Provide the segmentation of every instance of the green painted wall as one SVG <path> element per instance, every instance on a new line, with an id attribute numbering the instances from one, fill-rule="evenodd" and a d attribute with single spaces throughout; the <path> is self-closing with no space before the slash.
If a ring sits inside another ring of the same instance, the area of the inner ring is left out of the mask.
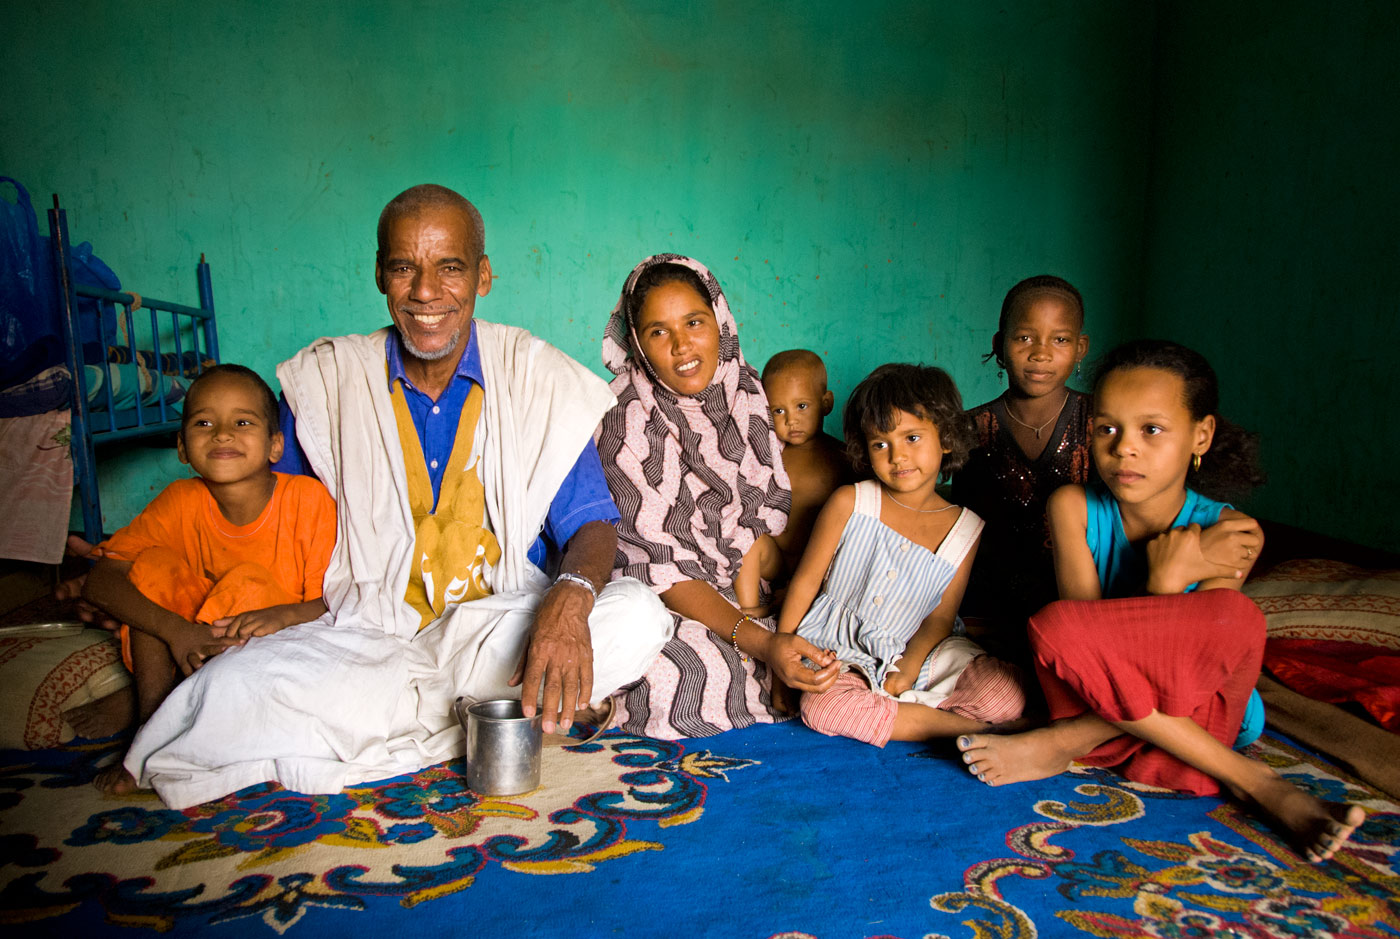
<path id="1" fill-rule="evenodd" d="M 1393 112 L 1400 95 L 1400 6 L 1388 0 L 1325 3 L 1191 2 L 1164 4 L 1159 15 L 1154 138 L 1142 330 L 1192 344 L 1208 355 L 1222 376 L 1222 411 L 1261 435 L 1270 480 L 1250 506 L 1259 514 L 1352 540 L 1400 551 L 1400 499 L 1396 492 L 1400 446 L 1390 418 L 1400 413 L 1400 384 L 1394 378 L 1400 267 L 1400 125 Z"/>
<path id="2" fill-rule="evenodd" d="M 1072 279 L 1088 297 L 1090 329 L 1101 346 L 1127 334 L 1141 298 L 1155 7 L 1136 3 L 1033 0 L 1003 4 L 807 0 L 776 2 L 367 3 L 22 0 L 0 8 L 0 82 L 6 90 L 0 170 L 26 181 L 39 202 L 61 193 L 75 239 L 89 239 L 131 288 L 175 300 L 193 298 L 193 264 L 202 250 L 212 262 L 224 355 L 263 371 L 319 335 L 369 330 L 387 321 L 372 280 L 374 222 L 381 204 L 408 184 L 437 180 L 467 193 L 484 211 L 496 286 L 478 313 L 535 330 L 601 373 L 599 335 L 625 275 L 643 255 L 667 249 L 692 254 L 712 265 L 729 292 L 751 362 L 800 344 L 827 355 L 838 400 L 871 368 L 887 360 L 924 360 L 950 369 L 973 404 L 999 393 L 994 366 L 981 365 L 1004 291 L 1023 275 L 1051 271 Z M 124 522 L 182 469 L 171 455 L 135 450 L 103 461 L 107 528 Z"/>

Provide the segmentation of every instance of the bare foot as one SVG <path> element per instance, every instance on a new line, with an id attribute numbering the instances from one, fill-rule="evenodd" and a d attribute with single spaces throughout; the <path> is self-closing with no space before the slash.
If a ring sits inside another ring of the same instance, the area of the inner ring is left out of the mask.
<path id="1" fill-rule="evenodd" d="M 94 785 L 98 790 L 107 795 L 128 795 L 141 791 L 136 780 L 125 768 L 122 763 L 118 762 L 101 770 L 94 779 Z"/>
<path id="2" fill-rule="evenodd" d="M 106 696 L 63 712 L 62 716 L 80 736 L 89 739 L 101 739 L 129 729 L 136 724 L 136 698 L 133 686 L 128 685 Z"/>
<path id="3" fill-rule="evenodd" d="M 1360 805 L 1321 801 L 1270 770 L 1259 785 L 1253 787 L 1243 794 L 1269 816 L 1288 838 L 1291 846 L 1311 863 L 1329 860 L 1366 818 L 1365 810 Z"/>
<path id="4" fill-rule="evenodd" d="M 993 786 L 1047 778 L 1063 773 L 1078 754 L 1067 752 L 1051 728 L 1037 728 L 1023 733 L 1009 734 L 977 734 L 959 736 L 956 742 L 971 773 L 983 782 Z"/>

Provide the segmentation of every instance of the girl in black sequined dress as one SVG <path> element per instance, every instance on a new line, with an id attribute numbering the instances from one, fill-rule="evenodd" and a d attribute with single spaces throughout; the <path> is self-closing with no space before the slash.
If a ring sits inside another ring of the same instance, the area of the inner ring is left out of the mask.
<path id="1" fill-rule="evenodd" d="M 997 648 L 996 654 L 1012 661 L 1028 660 L 1023 626 L 1029 616 L 1058 597 L 1044 509 L 1049 495 L 1063 484 L 1088 482 L 1092 471 L 1089 450 L 1090 396 L 1066 386 L 1089 349 L 1081 294 L 1058 276 L 1042 275 L 1021 280 L 1006 295 L 990 355 L 1008 376 L 1008 390 L 995 399 L 970 410 L 977 441 L 965 466 L 955 475 L 952 500 L 974 510 L 987 523 L 960 614 L 984 620 L 985 633 L 978 639 Z"/>

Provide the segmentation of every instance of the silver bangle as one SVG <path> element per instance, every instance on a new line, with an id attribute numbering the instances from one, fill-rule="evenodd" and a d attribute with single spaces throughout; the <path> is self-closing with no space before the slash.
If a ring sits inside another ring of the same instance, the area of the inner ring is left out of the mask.
<path id="1" fill-rule="evenodd" d="M 588 591 L 596 603 L 598 592 L 591 580 L 581 575 L 567 572 L 561 572 L 554 582 L 556 586 L 562 582 L 567 582 L 576 584 L 583 587 Z"/>

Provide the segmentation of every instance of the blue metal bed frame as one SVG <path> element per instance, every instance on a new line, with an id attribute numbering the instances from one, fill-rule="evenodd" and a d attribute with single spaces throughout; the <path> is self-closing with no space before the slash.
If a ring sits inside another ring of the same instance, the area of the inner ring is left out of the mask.
<path id="1" fill-rule="evenodd" d="M 161 314 L 168 315 L 166 336 L 171 338 L 178 373 L 184 373 L 184 352 L 193 350 L 200 372 L 205 360 L 220 361 L 209 265 L 201 254 L 196 270 L 200 307 L 195 307 L 74 282 L 72 275 L 66 214 L 54 195 L 54 207 L 47 212 L 58 281 L 67 364 L 73 375 L 72 430 L 71 447 L 82 511 L 85 538 L 94 544 L 103 538 L 95 449 L 101 444 L 179 432 L 181 421 L 179 405 L 166 401 L 170 381 L 162 369 Z M 85 337 L 79 333 L 78 297 L 91 298 L 119 305 L 126 328 L 127 346 L 131 362 L 139 361 L 138 352 L 149 350 L 155 358 L 151 371 L 155 403 L 143 404 L 140 388 L 136 389 L 133 407 L 117 407 L 113 398 L 112 363 L 107 360 L 108 336 Z M 83 351 L 84 338 L 97 341 L 102 350 L 103 387 L 98 409 L 91 408 Z M 149 345 L 138 337 L 134 314 L 138 310 L 149 310 Z"/>

